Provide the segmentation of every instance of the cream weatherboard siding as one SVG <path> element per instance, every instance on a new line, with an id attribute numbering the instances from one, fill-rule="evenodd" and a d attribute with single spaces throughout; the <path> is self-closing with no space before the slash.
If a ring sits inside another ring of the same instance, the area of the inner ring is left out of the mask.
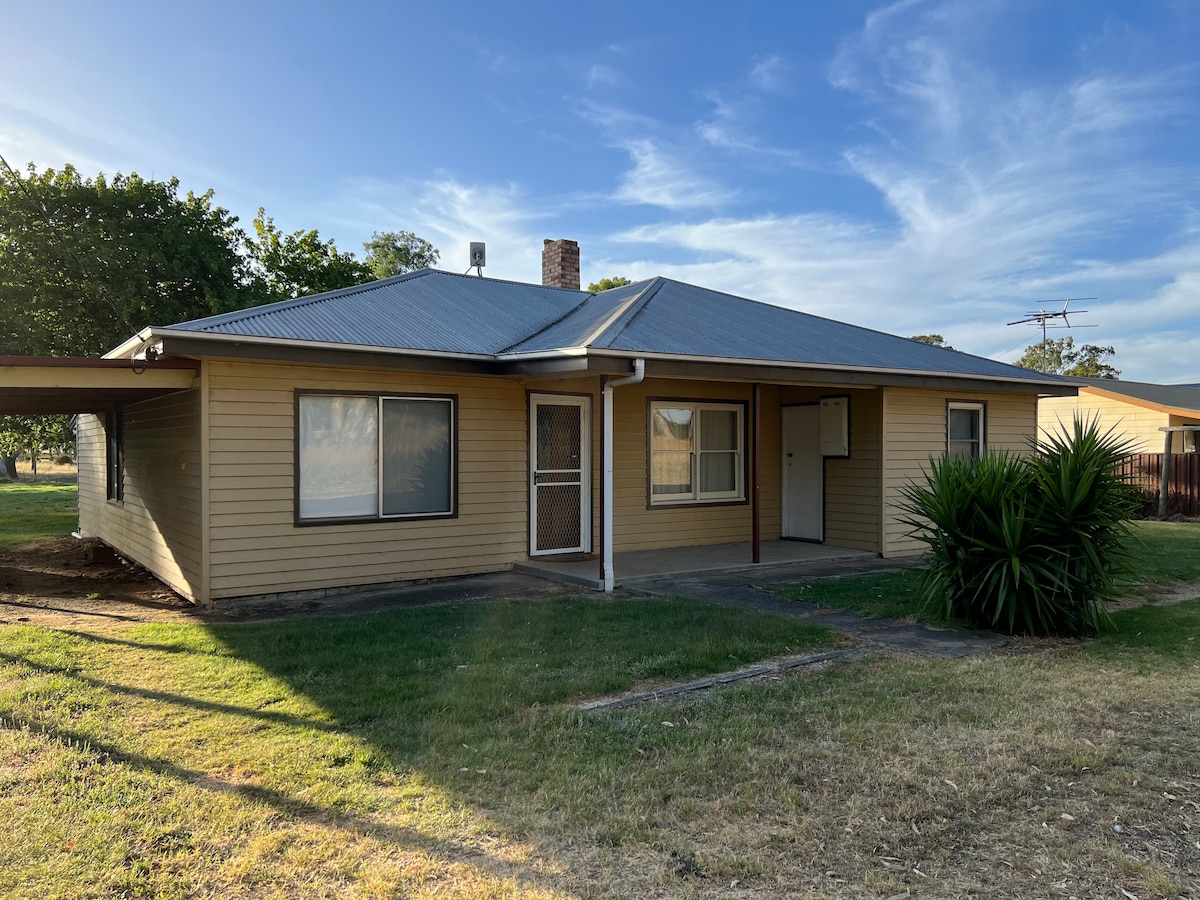
<path id="1" fill-rule="evenodd" d="M 105 499 L 105 445 L 102 419 L 84 416 L 80 425 L 80 520 L 83 531 L 98 535 L 187 596 L 203 602 L 505 570 L 529 556 L 529 402 L 531 393 L 586 395 L 591 398 L 593 550 L 598 550 L 602 432 L 600 378 L 593 375 L 568 378 L 502 378 L 319 367 L 293 364 L 205 360 L 198 388 L 128 407 L 125 416 L 125 500 L 118 504 Z M 1034 396 L 948 393 L 930 390 L 760 386 L 760 489 L 762 538 L 778 539 L 781 528 L 781 424 L 784 405 L 817 402 L 828 395 L 850 397 L 850 456 L 824 460 L 826 542 L 896 556 L 921 550 L 897 518 L 901 486 L 920 476 L 928 457 L 945 453 L 947 400 L 976 400 L 986 403 L 987 445 L 1022 450 L 1037 421 Z M 456 517 L 297 526 L 295 518 L 297 391 L 456 395 L 458 511 Z M 650 399 L 743 403 L 747 435 L 753 427 L 752 384 L 648 377 L 643 383 L 617 388 L 615 413 L 614 544 L 617 552 L 750 541 L 752 532 L 751 503 L 648 506 L 648 416 Z"/>
<path id="2" fill-rule="evenodd" d="M 1082 388 L 1078 397 L 1042 398 L 1038 405 L 1038 433 L 1058 433 L 1064 425 L 1070 428 L 1075 417 L 1085 419 L 1097 415 L 1103 428 L 1112 428 L 1125 439 L 1133 442 L 1132 453 L 1162 453 L 1164 444 L 1164 434 L 1157 429 L 1167 426 L 1169 417 L 1167 413 L 1108 397 L 1091 394 Z"/>
<path id="3" fill-rule="evenodd" d="M 909 536 L 910 528 L 901 521 L 903 514 L 899 507 L 903 486 L 923 479 L 929 457 L 940 457 L 946 453 L 947 403 L 951 401 L 981 402 L 986 404 L 985 423 L 986 447 L 990 450 L 1006 449 L 1015 452 L 1027 452 L 1037 424 L 1037 398 L 1033 395 L 945 392 L 888 388 L 883 390 L 882 519 L 883 520 L 883 556 L 902 556 L 921 552 L 926 546 Z"/>
<path id="4" fill-rule="evenodd" d="M 1039 404 L 1039 433 L 1060 431 L 1061 423 L 1070 427 L 1075 416 L 1085 420 L 1096 416 L 1103 429 L 1113 428 L 1116 435 L 1132 443 L 1130 453 L 1163 453 L 1165 436 L 1160 427 L 1200 424 L 1200 418 L 1173 414 L 1131 401 L 1096 394 L 1082 387 L 1078 396 L 1069 398 L 1043 398 Z M 1172 452 L 1184 452 L 1189 443 L 1182 433 L 1172 435 Z"/>
<path id="5" fill-rule="evenodd" d="M 751 385 L 647 378 L 640 384 L 617 388 L 615 395 L 614 484 L 614 550 L 619 552 L 747 541 L 751 539 L 751 509 L 748 503 L 648 507 L 648 469 L 647 448 L 649 399 L 726 402 L 744 401 L 748 424 L 752 391 Z"/>
<path id="6" fill-rule="evenodd" d="M 614 542 L 616 551 L 750 541 L 753 534 L 750 503 L 649 507 L 647 450 L 648 406 L 650 398 L 745 403 L 746 433 L 752 431 L 752 385 L 648 378 L 643 384 L 617 388 L 614 499 Z M 760 393 L 760 523 L 763 540 L 779 539 L 781 533 L 782 469 L 781 448 L 782 404 L 815 403 L 825 396 L 851 394 L 851 456 L 847 459 L 830 459 L 825 461 L 825 541 L 833 545 L 880 551 L 879 392 L 872 390 L 843 391 L 834 389 L 762 385 Z"/>
<path id="7" fill-rule="evenodd" d="M 217 599 L 503 570 L 527 555 L 526 393 L 523 385 L 513 380 L 206 361 L 208 413 L 210 596 Z M 294 520 L 295 390 L 454 394 L 458 396 L 458 513 L 456 517 L 297 527 Z"/>
<path id="8" fill-rule="evenodd" d="M 850 392 L 850 457 L 845 459 L 829 458 L 825 464 L 825 541 L 831 545 L 880 552 L 880 515 L 881 391 L 873 390 Z"/>
<path id="9" fill-rule="evenodd" d="M 782 405 L 817 403 L 824 397 L 848 395 L 850 415 L 849 458 L 828 458 L 824 460 L 824 543 L 836 546 L 880 552 L 880 465 L 881 395 L 880 390 L 785 387 L 781 392 Z M 777 500 L 774 520 L 769 531 L 766 515 L 763 520 L 764 537 L 778 538 L 781 532 L 780 513 Z M 780 447 L 777 425 L 775 450 L 770 451 L 777 461 L 774 497 L 781 498 Z M 781 421 L 781 411 L 773 417 Z"/>
<path id="10" fill-rule="evenodd" d="M 106 443 L 103 417 L 84 415 L 79 418 L 79 498 L 80 530 L 86 535 L 97 535 L 122 554 L 147 568 L 172 588 L 190 599 L 202 600 L 201 489 L 200 391 L 188 390 L 124 408 L 124 500 L 119 503 L 106 500 Z"/>

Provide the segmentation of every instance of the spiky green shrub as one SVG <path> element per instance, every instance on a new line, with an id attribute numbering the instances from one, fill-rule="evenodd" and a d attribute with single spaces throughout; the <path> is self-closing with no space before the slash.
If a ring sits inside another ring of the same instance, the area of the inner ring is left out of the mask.
<path id="1" fill-rule="evenodd" d="M 945 617 L 1008 633 L 1079 635 L 1096 633 L 1105 623 L 1104 601 L 1113 595 L 1115 577 L 1123 568 L 1129 532 L 1127 522 L 1136 511 L 1136 493 L 1115 474 L 1115 465 L 1129 448 L 1110 431 L 1102 433 L 1095 421 L 1075 421 L 1072 429 L 1049 437 L 1039 452 L 1024 456 L 993 452 L 974 459 L 966 457 L 931 459 L 924 482 L 906 485 L 902 507 L 915 537 L 927 544 L 928 567 L 922 574 L 920 594 L 925 603 L 938 606 Z"/>

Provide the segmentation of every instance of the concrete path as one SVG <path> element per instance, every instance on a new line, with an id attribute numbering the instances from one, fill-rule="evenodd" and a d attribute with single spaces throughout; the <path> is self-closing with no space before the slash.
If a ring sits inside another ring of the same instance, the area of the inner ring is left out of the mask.
<path id="1" fill-rule="evenodd" d="M 784 600 L 769 593 L 768 587 L 817 580 L 825 577 L 855 575 L 896 571 L 903 567 L 892 561 L 871 558 L 851 567 L 843 561 L 826 574 L 819 565 L 808 564 L 795 567 L 774 567 L 768 572 L 739 572 L 701 577 L 666 577 L 638 582 L 629 592 L 659 596 L 674 595 L 697 597 L 725 605 L 796 617 L 896 650 L 946 658 L 959 658 L 993 650 L 1007 643 L 1006 637 L 989 632 L 932 628 L 926 625 L 863 617 L 855 612 L 825 608 L 803 601 Z"/>

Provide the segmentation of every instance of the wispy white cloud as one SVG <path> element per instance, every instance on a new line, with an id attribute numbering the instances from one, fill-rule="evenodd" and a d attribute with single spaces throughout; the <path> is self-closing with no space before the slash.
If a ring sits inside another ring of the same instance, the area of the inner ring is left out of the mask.
<path id="1" fill-rule="evenodd" d="M 752 84 L 763 91 L 772 91 L 780 89 L 782 86 L 787 67 L 783 58 L 777 55 L 771 55 L 756 62 L 750 71 L 749 78 Z"/>
<path id="2" fill-rule="evenodd" d="M 484 241 L 488 249 L 488 265 L 484 273 L 490 277 L 536 282 L 540 276 L 540 256 L 544 227 L 553 217 L 514 185 L 471 185 L 445 175 L 437 179 L 387 182 L 376 179 L 352 179 L 336 202 L 342 224 L 361 233 L 399 229 L 412 230 L 433 243 L 440 251 L 439 267 L 449 271 L 467 270 L 469 242 Z"/>
<path id="3" fill-rule="evenodd" d="M 633 161 L 633 167 L 623 175 L 614 198 L 624 203 L 653 205 L 671 210 L 718 206 L 732 199 L 733 192 L 694 172 L 676 155 L 671 153 L 667 147 L 651 139 L 639 139 L 623 145 Z"/>
<path id="4" fill-rule="evenodd" d="M 620 83 L 620 77 L 616 70 L 609 66 L 597 63 L 590 66 L 585 75 L 586 84 L 589 89 L 594 89 L 598 87 L 610 87 Z"/>
<path id="5" fill-rule="evenodd" d="M 638 276 L 656 272 L 902 334 L 937 331 L 959 347 L 987 355 L 1023 342 L 1020 332 L 1002 327 L 1032 304 L 1069 296 L 1100 296 L 1082 341 L 1116 344 L 1128 376 L 1172 380 L 1174 372 L 1195 369 L 1187 354 L 1194 340 L 1175 340 L 1169 352 L 1160 337 L 1184 320 L 1200 331 L 1195 299 L 1200 293 L 1200 240 L 1185 228 L 1200 200 L 1200 166 L 1183 162 L 1147 164 L 1141 149 L 1153 143 L 1158 125 L 1190 110 L 1185 97 L 1195 86 L 1189 70 L 1132 71 L 1079 69 L 1055 83 L 1007 83 L 964 50 L 958 31 L 978 26 L 962 4 L 899 2 L 869 15 L 861 32 L 841 44 L 829 72 L 830 81 L 874 109 L 874 138 L 845 148 L 846 170 L 879 192 L 891 219 L 869 220 L 834 212 L 660 223 L 624 229 L 612 237 L 630 253 L 628 269 Z M 713 118 L 696 129 L 712 146 L 741 147 L 730 108 L 716 99 Z M 1123 236 L 1144 231 L 1151 222 L 1161 237 L 1138 251 Z"/>
<path id="6" fill-rule="evenodd" d="M 772 148 L 754 137 L 753 97 L 708 91 L 711 113 L 685 130 L 653 117 L 614 106 L 583 103 L 580 114 L 631 160 L 609 193 L 592 196 L 592 210 L 616 202 L 659 210 L 659 222 L 617 225 L 584 244 L 584 271 L 636 278 L 659 274 L 900 334 L 939 332 L 961 349 L 1011 360 L 1038 335 L 1003 325 L 1028 310 L 1070 296 L 1097 296 L 1077 341 L 1117 345 L 1117 364 L 1129 379 L 1200 380 L 1195 297 L 1200 296 L 1200 231 L 1191 228 L 1200 199 L 1200 166 L 1178 156 L 1146 164 L 1160 125 L 1193 112 L 1194 72 L 1184 69 L 1128 69 L 1079 64 L 1054 82 L 1003 79 L 960 40 L 962 28 L 987 29 L 971 17 L 999 7 L 904 0 L 869 15 L 860 32 L 841 43 L 827 73 L 831 86 L 852 93 L 868 124 L 842 152 L 843 175 L 871 188 L 882 201 L 885 215 L 808 209 L 738 216 L 736 177 L 712 161 L 792 151 Z M 526 279 L 536 272 L 542 233 L 560 209 L 511 187 L 467 186 L 448 178 L 409 186 L 405 226 L 422 228 L 449 248 L 486 236 L 490 258 L 506 258 L 513 266 L 488 273 Z M 749 82 L 782 72 L 783 61 L 771 57 L 757 62 Z M 1147 244 L 1124 239 L 1150 226 L 1158 235 Z"/>
<path id="7" fill-rule="evenodd" d="M 719 150 L 756 155 L 773 160 L 777 164 L 791 166 L 806 166 L 803 154 L 796 150 L 774 146 L 759 138 L 745 120 L 749 117 L 745 110 L 718 93 L 709 91 L 705 96 L 712 104 L 712 114 L 694 124 L 695 133 L 708 145 Z"/>

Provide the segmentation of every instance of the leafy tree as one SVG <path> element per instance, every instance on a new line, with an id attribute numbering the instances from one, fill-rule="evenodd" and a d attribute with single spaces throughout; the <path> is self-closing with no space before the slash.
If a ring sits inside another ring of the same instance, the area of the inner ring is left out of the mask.
<path id="1" fill-rule="evenodd" d="M 1030 345 L 1015 365 L 1019 367 L 1055 374 L 1116 380 L 1121 372 L 1107 362 L 1115 355 L 1115 347 L 1084 344 L 1076 348 L 1074 339 L 1069 336 L 1061 339 L 1050 339 Z"/>
<path id="2" fill-rule="evenodd" d="M 357 259 L 352 252 L 339 252 L 333 240 L 323 241 L 316 229 L 283 233 L 261 207 L 254 221 L 255 237 L 245 239 L 244 245 L 252 266 L 249 290 L 257 302 L 268 302 L 343 288 L 373 280 L 374 276 L 369 265 Z"/>
<path id="3" fill-rule="evenodd" d="M 926 334 L 924 335 L 913 335 L 910 339 L 915 341 L 950 350 L 955 349 L 946 342 L 942 335 L 938 334 Z"/>
<path id="4" fill-rule="evenodd" d="M 392 232 L 374 232 L 370 240 L 363 244 L 366 254 L 366 263 L 376 279 L 382 279 L 436 265 L 441 254 L 429 242 L 408 231 Z"/>
<path id="5" fill-rule="evenodd" d="M 31 460 L 33 476 L 37 475 L 37 461 L 42 451 L 53 451 L 74 450 L 74 436 L 70 424 L 70 417 L 63 415 L 31 416 L 8 415 L 0 417 L 0 477 L 17 478 L 16 461 L 18 456 L 24 452 Z"/>
<path id="6" fill-rule="evenodd" d="M 243 235 L 234 216 L 212 202 L 212 191 L 181 196 L 177 179 L 162 182 L 144 179 L 136 174 L 83 178 L 73 166 L 39 172 L 31 163 L 24 174 L 0 167 L 0 354 L 93 355 L 105 352 L 147 325 L 179 322 L 242 305 L 250 273 L 239 249 Z"/>
<path id="7" fill-rule="evenodd" d="M 591 293 L 599 292 L 631 284 L 631 280 L 622 276 L 615 276 L 603 278 L 597 282 L 589 284 L 587 290 Z"/>

